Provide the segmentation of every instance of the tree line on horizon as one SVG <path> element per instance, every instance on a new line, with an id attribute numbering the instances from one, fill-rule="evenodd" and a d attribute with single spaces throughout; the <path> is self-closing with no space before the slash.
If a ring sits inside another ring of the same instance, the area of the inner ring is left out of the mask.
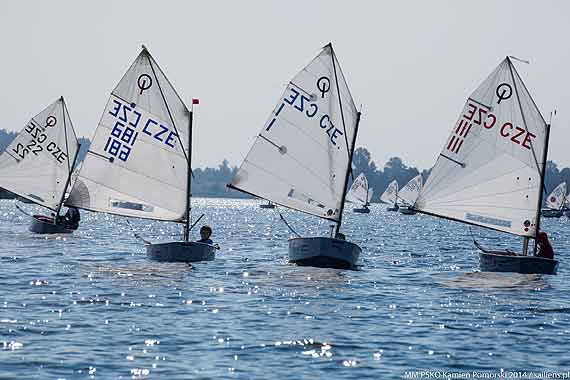
<path id="1" fill-rule="evenodd" d="M 354 151 L 352 167 L 353 178 L 357 177 L 360 173 L 364 173 L 370 186 L 374 188 L 373 202 L 379 202 L 381 195 L 391 181 L 396 179 L 401 189 L 410 179 L 421 173 L 425 183 L 431 169 L 420 170 L 414 166 L 409 166 L 399 157 L 392 157 L 384 164 L 383 168 L 378 167 L 368 150 L 364 147 L 359 147 Z M 193 168 L 192 191 L 193 196 L 205 197 L 252 198 L 248 195 L 226 187 L 238 170 L 238 166 L 231 166 L 228 160 L 224 158 L 218 167 Z M 545 190 L 550 193 L 560 182 L 565 181 L 570 185 L 570 168 L 559 169 L 556 163 L 552 161 L 548 161 L 547 165 L 545 183 Z M 4 151 L 18 134 L 0 128 L 0 153 Z M 79 163 L 84 159 L 91 143 L 88 138 L 80 137 L 81 146 L 78 159 Z M 12 198 L 12 194 L 2 189 L 0 183 L 0 198 Z"/>

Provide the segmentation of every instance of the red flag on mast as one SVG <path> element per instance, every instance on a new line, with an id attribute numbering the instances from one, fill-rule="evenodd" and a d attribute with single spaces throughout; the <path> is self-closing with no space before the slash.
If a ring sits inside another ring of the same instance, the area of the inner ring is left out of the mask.
<path id="1" fill-rule="evenodd" d="M 195 98 L 192 99 L 192 104 L 195 105 L 199 104 L 199 99 Z"/>

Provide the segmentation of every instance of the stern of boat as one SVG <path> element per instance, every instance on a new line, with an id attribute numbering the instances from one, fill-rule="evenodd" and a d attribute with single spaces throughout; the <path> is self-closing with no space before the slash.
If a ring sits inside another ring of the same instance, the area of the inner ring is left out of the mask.
<path id="1" fill-rule="evenodd" d="M 323 237 L 309 237 L 307 238 L 294 238 L 289 240 L 289 262 L 304 266 L 308 266 L 345 269 L 351 269 L 355 267 L 362 249 L 356 244 L 345 240 Z"/>

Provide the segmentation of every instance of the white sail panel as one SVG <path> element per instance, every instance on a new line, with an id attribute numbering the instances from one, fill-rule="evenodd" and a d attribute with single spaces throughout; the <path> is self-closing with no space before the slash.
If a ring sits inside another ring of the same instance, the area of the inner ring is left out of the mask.
<path id="1" fill-rule="evenodd" d="M 401 205 L 411 206 L 415 203 L 422 188 L 423 180 L 421 174 L 418 175 L 411 179 L 398 193 L 397 200 L 398 198 L 398 204 Z"/>
<path id="2" fill-rule="evenodd" d="M 385 203 L 392 205 L 394 205 L 397 203 L 398 191 L 398 184 L 397 180 L 393 180 L 388 186 L 382 195 L 381 194 L 380 200 Z"/>
<path id="3" fill-rule="evenodd" d="M 368 193 L 368 202 L 369 204 L 372 200 L 372 199 L 374 193 L 374 189 L 371 187 L 370 186 Z"/>
<path id="4" fill-rule="evenodd" d="M 361 173 L 353 182 L 347 194 L 346 199 L 351 201 L 357 203 L 367 204 L 369 199 L 368 194 L 369 196 L 368 189 L 368 182 L 364 174 L 365 173 Z"/>
<path id="5" fill-rule="evenodd" d="M 190 113 L 147 50 L 144 48 L 111 94 L 93 138 L 91 146 L 74 186 L 67 204 L 90 210 L 128 216 L 160 220 L 179 221 L 184 218 L 186 209 L 187 165 Z"/>
<path id="6" fill-rule="evenodd" d="M 418 199 L 415 208 L 421 211 L 522 236 L 534 236 L 540 188 L 540 173 L 546 136 L 546 124 L 539 111 L 509 58 L 506 58 L 468 98 L 457 122 L 454 126 Z"/>
<path id="7" fill-rule="evenodd" d="M 546 199 L 546 204 L 547 208 L 559 210 L 564 206 L 566 200 L 566 196 L 567 188 L 566 182 L 562 182 L 550 193 Z"/>
<path id="8" fill-rule="evenodd" d="M 56 211 L 63 199 L 66 185 L 72 169 L 72 164 L 78 150 L 78 142 L 66 107 L 62 97 L 34 116 L 6 149 L 0 157 L 0 186 L 14 193 L 50 209 Z"/>
<path id="9" fill-rule="evenodd" d="M 230 186 L 285 206 L 327 219 L 338 221 L 343 197 L 345 178 L 349 165 L 351 143 L 355 137 L 357 118 L 357 110 L 331 45 L 329 45 L 291 80 L 231 183 Z M 342 116 L 339 101 L 339 93 L 342 104 Z"/>

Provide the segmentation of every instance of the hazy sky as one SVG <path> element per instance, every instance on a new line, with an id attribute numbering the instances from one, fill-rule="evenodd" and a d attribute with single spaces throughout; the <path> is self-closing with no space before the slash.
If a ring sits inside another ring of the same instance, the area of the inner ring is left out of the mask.
<path id="1" fill-rule="evenodd" d="M 565 166 L 570 166 L 570 97 L 567 89 L 570 84 L 570 1 L 457 1 L 309 1 L 211 1 L 35 1 L 13 0 L 3 2 L 0 15 L 1 67 L 3 74 L 1 98 L 2 128 L 19 131 L 31 117 L 61 95 L 65 96 L 78 135 L 90 137 L 96 127 L 110 93 L 139 52 L 141 43 L 147 46 L 188 106 L 192 97 L 200 98 L 194 137 L 193 166 L 218 165 L 224 157 L 234 165 L 239 165 L 279 98 L 287 82 L 318 53 L 323 45 L 332 41 L 356 102 L 364 108 L 357 146 L 366 145 L 380 166 L 392 155 L 400 155 L 410 165 L 426 168 L 433 164 L 461 110 L 466 98 L 506 55 L 514 55 L 532 61 L 530 65 L 516 63 L 518 70 L 546 119 L 554 106 L 559 110 L 552 127 L 550 158 Z"/>

